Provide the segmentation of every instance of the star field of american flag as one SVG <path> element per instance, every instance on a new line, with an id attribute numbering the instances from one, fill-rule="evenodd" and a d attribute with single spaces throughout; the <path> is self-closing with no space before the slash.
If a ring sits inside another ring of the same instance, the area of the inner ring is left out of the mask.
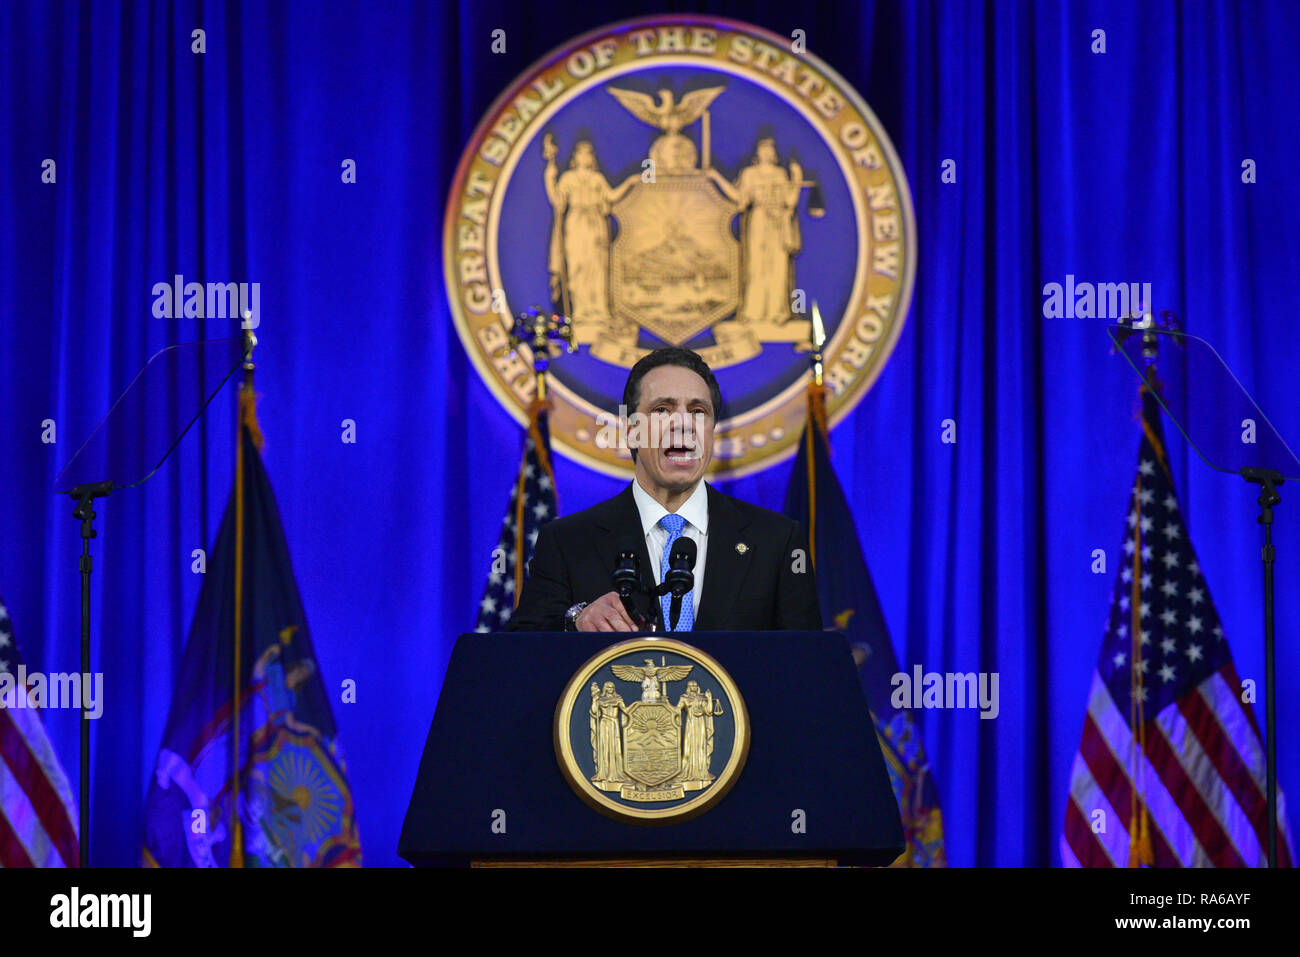
<path id="1" fill-rule="evenodd" d="M 1187 535 L 1166 467 L 1144 436 L 1137 483 L 1132 489 L 1120 570 L 1115 586 L 1099 670 L 1118 707 L 1127 714 L 1131 701 L 1133 583 L 1136 565 L 1140 655 L 1138 665 L 1145 679 L 1140 692 L 1146 713 L 1157 714 L 1231 661 L 1222 627 Z"/>
<path id="2" fill-rule="evenodd" d="M 517 604 L 523 570 L 533 557 L 540 526 L 558 515 L 558 507 L 550 454 L 549 430 L 545 411 L 534 409 L 532 413 L 520 473 L 513 486 L 485 588 L 479 606 L 476 632 L 494 632 L 503 630 Z M 504 555 L 504 565 L 497 559 Z"/>
<path id="3" fill-rule="evenodd" d="M 18 666 L 21 662 L 13 637 L 11 620 L 7 610 L 0 599 L 0 673 L 16 673 Z"/>
<path id="4" fill-rule="evenodd" d="M 76 805 L 65 773 L 47 737 L 37 709 L 30 707 L 0 707 L 0 867 L 71 867 L 79 864 Z M 0 673 L 17 674 L 21 663 L 8 612 L 0 599 Z"/>
<path id="5" fill-rule="evenodd" d="M 1065 866 L 1129 866 L 1138 809 L 1145 809 L 1151 857 L 1142 861 L 1157 866 L 1261 866 L 1267 861 L 1264 749 L 1252 706 L 1245 701 L 1220 620 L 1188 534 L 1168 467 L 1159 404 L 1144 386 L 1142 433 L 1136 478 L 1130 494 L 1123 546 L 1102 648 L 1089 697 L 1081 744 L 1073 765 L 1070 797 L 1060 849 Z M 1289 866 L 1292 856 L 1282 794 L 1278 791 L 1279 865 Z"/>

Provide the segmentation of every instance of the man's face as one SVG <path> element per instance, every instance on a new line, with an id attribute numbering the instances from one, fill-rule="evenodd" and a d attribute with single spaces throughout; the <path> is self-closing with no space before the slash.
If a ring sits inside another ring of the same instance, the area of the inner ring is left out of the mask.
<path id="1" fill-rule="evenodd" d="M 703 476 L 711 462 L 715 422 L 709 388 L 704 379 L 691 370 L 679 366 L 665 365 L 653 369 L 641 379 L 638 405 L 635 411 L 645 418 L 645 434 L 649 447 L 638 447 L 636 467 L 638 475 L 671 492 L 690 490 Z"/>

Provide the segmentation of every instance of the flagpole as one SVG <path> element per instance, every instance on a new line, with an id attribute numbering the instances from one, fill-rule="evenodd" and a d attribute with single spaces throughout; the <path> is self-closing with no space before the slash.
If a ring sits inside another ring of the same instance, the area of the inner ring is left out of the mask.
<path id="1" fill-rule="evenodd" d="M 1131 612 L 1130 697 L 1130 724 L 1136 741 L 1130 769 L 1130 776 L 1133 783 L 1130 806 L 1128 864 L 1130 868 L 1154 865 L 1154 854 L 1150 839 L 1148 810 L 1145 793 L 1143 756 L 1146 752 L 1146 722 L 1143 703 L 1145 694 L 1143 673 L 1140 666 L 1142 660 L 1141 625 L 1142 527 L 1140 521 L 1134 525 L 1134 548 L 1130 597 Z M 1134 491 L 1135 503 L 1141 500 L 1141 475 L 1139 475 Z M 1148 386 L 1144 385 L 1139 388 L 1139 400 Z M 1154 383 L 1154 370 L 1149 373 Z"/>
<path id="2" fill-rule="evenodd" d="M 1140 521 L 1134 528 L 1133 578 L 1130 599 L 1131 608 L 1130 703 L 1130 724 L 1135 740 L 1132 765 L 1130 771 L 1133 786 L 1130 812 L 1128 862 L 1129 868 L 1154 866 L 1154 852 L 1149 831 L 1149 809 L 1145 792 L 1143 756 L 1146 752 L 1146 732 L 1144 676 L 1140 667 L 1142 655 L 1140 603 L 1142 564 L 1142 531 Z M 1151 330 L 1153 324 L 1148 316 L 1133 324 L 1135 328 L 1148 330 L 1143 333 L 1143 352 L 1144 374 L 1139 390 L 1139 402 L 1143 408 L 1143 427 L 1146 431 L 1144 396 L 1149 391 L 1156 395 L 1159 391 L 1156 369 L 1158 338 Z M 1150 435 L 1153 448 L 1162 460 L 1166 454 L 1164 448 Z M 1135 489 L 1135 507 L 1140 508 L 1141 476 L 1139 475 Z"/>
<path id="3" fill-rule="evenodd" d="M 252 353 L 257 341 L 250 329 L 244 329 L 245 359 L 243 364 L 244 374 L 239 393 L 237 417 L 235 504 L 234 605 L 232 699 L 232 812 L 231 847 L 228 865 L 233 868 L 243 868 L 242 824 L 239 805 L 240 794 L 241 754 L 240 720 L 242 680 L 243 559 L 244 519 L 244 458 L 243 435 L 249 409 L 253 399 L 253 383 L 254 365 Z"/>
<path id="4" fill-rule="evenodd" d="M 547 449 L 540 432 L 540 417 L 549 406 L 546 374 L 549 367 L 551 343 L 563 340 L 569 353 L 575 352 L 577 347 L 573 340 L 572 320 L 568 317 L 553 313 L 548 316 L 535 307 L 516 316 L 509 337 L 512 353 L 525 343 L 530 347 L 535 380 L 535 395 L 529 406 L 529 434 L 543 469 L 549 474 L 551 470 Z M 522 593 L 524 570 L 524 533 L 525 475 L 522 468 L 516 485 L 514 521 L 515 548 L 514 589 L 513 604 L 517 608 Z"/>
<path id="5" fill-rule="evenodd" d="M 825 435 L 828 431 L 825 408 L 824 361 L 825 330 L 818 305 L 814 299 L 810 329 L 812 378 L 808 390 L 808 423 L 805 431 L 808 495 L 808 537 L 810 562 L 815 572 L 816 566 L 816 490 L 814 430 L 821 430 Z"/>

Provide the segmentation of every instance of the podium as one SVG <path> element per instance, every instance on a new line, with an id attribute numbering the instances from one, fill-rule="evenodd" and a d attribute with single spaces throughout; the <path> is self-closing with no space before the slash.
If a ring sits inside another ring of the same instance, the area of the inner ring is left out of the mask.
<path id="1" fill-rule="evenodd" d="M 655 825 L 619 820 L 600 813 L 582 800 L 562 774 L 553 738 L 557 704 L 566 685 L 584 663 L 609 646 L 630 638 L 666 636 L 601 633 L 548 633 L 462 634 L 456 642 L 432 721 L 400 839 L 399 854 L 414 866 L 521 865 L 806 865 L 888 865 L 905 849 L 899 811 L 846 638 L 835 632 L 697 632 L 671 635 L 712 657 L 730 674 L 745 701 L 751 730 L 747 760 L 724 797 L 697 818 Z"/>

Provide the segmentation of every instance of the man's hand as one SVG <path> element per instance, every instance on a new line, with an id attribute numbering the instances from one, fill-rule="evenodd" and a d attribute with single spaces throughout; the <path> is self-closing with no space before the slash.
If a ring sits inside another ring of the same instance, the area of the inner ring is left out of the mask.
<path id="1" fill-rule="evenodd" d="M 621 632 L 635 632 L 640 630 L 628 615 L 616 591 L 610 591 L 586 606 L 577 617 L 575 624 L 578 631 Z"/>

